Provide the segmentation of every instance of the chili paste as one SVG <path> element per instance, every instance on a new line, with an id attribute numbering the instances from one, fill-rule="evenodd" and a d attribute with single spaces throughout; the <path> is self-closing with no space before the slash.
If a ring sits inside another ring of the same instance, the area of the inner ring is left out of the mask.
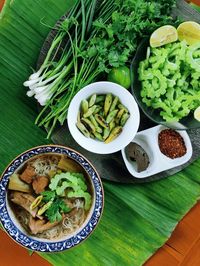
<path id="1" fill-rule="evenodd" d="M 160 132 L 158 136 L 158 142 L 160 150 L 163 154 L 172 159 L 173 159 L 181 157 L 185 155 L 187 150 L 185 144 L 185 143 L 182 137 L 177 131 L 170 129 L 165 129 Z"/>

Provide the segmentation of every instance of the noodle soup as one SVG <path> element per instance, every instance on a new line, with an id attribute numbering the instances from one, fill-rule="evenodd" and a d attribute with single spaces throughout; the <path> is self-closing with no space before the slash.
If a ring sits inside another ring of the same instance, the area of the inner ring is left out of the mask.
<path id="1" fill-rule="evenodd" d="M 38 155 L 28 160 L 13 173 L 9 178 L 8 193 L 8 203 L 17 221 L 26 232 L 34 237 L 51 240 L 61 239 L 72 235 L 83 227 L 94 204 L 95 199 L 93 186 L 89 177 L 83 167 L 76 162 L 65 155 L 53 153 L 46 154 Z"/>

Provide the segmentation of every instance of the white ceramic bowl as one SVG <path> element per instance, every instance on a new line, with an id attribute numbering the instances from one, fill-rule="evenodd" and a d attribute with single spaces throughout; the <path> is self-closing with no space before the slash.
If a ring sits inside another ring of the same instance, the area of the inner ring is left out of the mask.
<path id="1" fill-rule="evenodd" d="M 103 154 L 108 154 L 116 152 L 122 149 L 130 143 L 137 132 L 139 125 L 140 120 L 140 116 L 138 106 L 134 98 L 130 92 L 121 86 L 115 83 L 109 82 L 97 82 L 89 85 L 80 90 L 75 96 L 71 102 L 68 111 L 68 116 L 67 118 L 68 122 L 68 126 L 71 134 L 77 143 L 85 149 L 94 153 Z M 78 112 L 80 108 L 81 100 L 89 98 L 93 93 L 100 94 L 106 94 L 110 93 L 114 95 L 114 96 L 118 96 L 122 104 L 128 108 L 130 116 L 125 125 L 122 132 L 116 139 L 111 142 L 107 144 L 104 143 L 95 139 L 85 137 L 78 129 L 76 126 Z"/>

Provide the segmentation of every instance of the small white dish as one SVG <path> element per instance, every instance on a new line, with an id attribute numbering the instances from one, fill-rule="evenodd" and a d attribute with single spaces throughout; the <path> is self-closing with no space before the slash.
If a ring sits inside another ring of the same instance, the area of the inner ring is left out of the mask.
<path id="1" fill-rule="evenodd" d="M 80 90 L 75 96 L 71 102 L 68 111 L 68 118 L 67 116 L 68 126 L 71 134 L 77 143 L 88 151 L 99 154 L 108 154 L 116 152 L 122 149 L 129 144 L 137 132 L 139 125 L 140 120 L 140 116 L 138 106 L 134 98 L 130 92 L 121 86 L 115 83 L 109 82 L 97 82 L 89 85 Z M 122 132 L 116 139 L 111 142 L 107 144 L 103 142 L 90 138 L 85 137 L 78 129 L 76 125 L 78 112 L 80 108 L 81 100 L 89 98 L 93 93 L 100 94 L 106 94 L 111 93 L 115 96 L 118 96 L 122 104 L 128 108 L 130 116 L 125 125 Z"/>
<path id="2" fill-rule="evenodd" d="M 185 155 L 179 158 L 172 159 L 164 155 L 160 150 L 158 143 L 158 134 L 163 130 L 167 128 L 161 125 L 160 125 L 143 131 L 138 132 L 132 141 L 136 143 L 142 147 L 148 155 L 150 163 L 147 169 L 141 172 L 137 172 L 137 167 L 136 163 L 130 160 L 126 155 L 125 148 L 121 150 L 123 159 L 127 168 L 131 175 L 137 178 L 144 178 L 173 168 L 181 165 L 187 162 L 191 158 L 192 154 L 192 145 L 189 137 L 186 131 L 181 130 L 177 132 L 182 136 L 187 150 Z"/>

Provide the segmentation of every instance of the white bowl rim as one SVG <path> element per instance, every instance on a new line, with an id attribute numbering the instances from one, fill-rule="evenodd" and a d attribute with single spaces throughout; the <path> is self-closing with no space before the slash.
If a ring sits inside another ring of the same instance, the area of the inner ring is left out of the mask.
<path id="1" fill-rule="evenodd" d="M 126 146 L 131 142 L 134 135 L 136 134 L 139 127 L 140 117 L 139 109 L 137 104 L 132 94 L 126 89 L 120 85 L 112 82 L 104 81 L 98 81 L 100 82 L 95 82 L 88 85 L 83 88 L 75 95 L 70 104 L 68 111 L 67 121 L 69 130 L 72 136 L 78 144 L 88 151 L 99 154 L 110 154 L 118 151 L 122 149 Z M 93 93 L 97 93 L 102 94 L 111 93 L 116 96 L 118 96 L 120 100 L 130 111 L 131 115 L 124 127 L 122 133 L 113 141 L 107 144 L 90 138 L 86 138 L 78 129 L 75 125 L 80 104 L 82 100 L 87 98 L 93 94 Z M 127 102 L 125 103 L 125 99 Z"/>

